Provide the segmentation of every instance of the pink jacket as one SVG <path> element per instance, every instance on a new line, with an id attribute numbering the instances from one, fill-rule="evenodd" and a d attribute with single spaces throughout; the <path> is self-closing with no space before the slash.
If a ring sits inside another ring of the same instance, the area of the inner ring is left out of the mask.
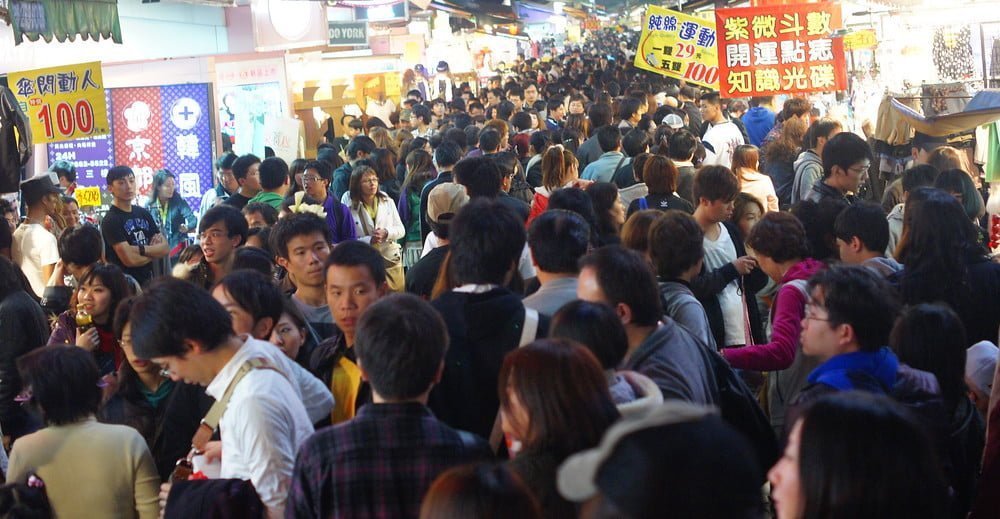
<path id="1" fill-rule="evenodd" d="M 788 368 L 792 363 L 799 348 L 799 341 L 801 330 L 801 322 L 804 316 L 806 299 L 803 293 L 797 287 L 787 284 L 793 280 L 807 280 L 814 274 L 825 267 L 822 262 L 808 258 L 796 264 L 787 272 L 782 280 L 773 305 L 771 342 L 767 344 L 752 345 L 739 348 L 728 348 L 721 351 L 722 355 L 734 368 L 761 371 L 776 371 Z"/>

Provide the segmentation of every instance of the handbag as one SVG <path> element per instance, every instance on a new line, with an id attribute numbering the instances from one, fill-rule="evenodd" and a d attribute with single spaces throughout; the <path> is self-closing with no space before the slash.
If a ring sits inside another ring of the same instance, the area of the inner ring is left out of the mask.
<path id="1" fill-rule="evenodd" d="M 405 276 L 402 261 L 402 247 L 396 240 L 391 240 L 373 246 L 382 254 L 386 273 L 386 280 L 387 284 L 392 291 L 399 292 L 404 290 L 405 284 Z M 361 205 L 359 201 L 354 204 L 361 224 L 363 235 L 372 236 L 375 230 L 375 225 L 368 213 Z M 383 199 L 380 203 L 387 203 Z"/>

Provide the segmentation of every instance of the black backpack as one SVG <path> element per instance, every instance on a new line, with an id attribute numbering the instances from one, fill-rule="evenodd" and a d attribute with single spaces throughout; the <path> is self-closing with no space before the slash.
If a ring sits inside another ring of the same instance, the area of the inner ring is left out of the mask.
<path id="1" fill-rule="evenodd" d="M 760 467 L 766 472 L 778 459 L 779 451 L 777 439 L 766 415 L 752 392 L 742 379 L 721 355 L 705 346 L 701 349 L 705 352 L 706 364 L 713 374 L 715 381 L 715 400 L 724 420 L 743 434 L 753 447 Z"/>

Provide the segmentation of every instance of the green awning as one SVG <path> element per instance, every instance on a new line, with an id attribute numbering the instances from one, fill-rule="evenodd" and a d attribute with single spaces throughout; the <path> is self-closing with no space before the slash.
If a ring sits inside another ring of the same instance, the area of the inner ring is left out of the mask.
<path id="1" fill-rule="evenodd" d="M 26 39 L 33 42 L 42 39 L 49 44 L 54 39 L 60 42 L 73 41 L 79 36 L 84 40 L 112 39 L 116 43 L 122 43 L 121 31 L 116 0 L 10 0 L 10 17 L 16 44 L 20 44 Z"/>

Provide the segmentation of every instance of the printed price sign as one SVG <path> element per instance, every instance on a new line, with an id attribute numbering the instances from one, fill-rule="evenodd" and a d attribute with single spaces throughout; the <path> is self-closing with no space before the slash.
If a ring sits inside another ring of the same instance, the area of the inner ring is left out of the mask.
<path id="1" fill-rule="evenodd" d="M 719 72 L 718 61 L 718 50 L 716 44 L 716 28 L 711 21 L 655 6 L 647 6 L 643 21 L 642 31 L 634 63 L 635 67 L 713 89 L 718 89 Z"/>
<path id="2" fill-rule="evenodd" d="M 97 207 L 101 205 L 101 192 L 99 187 L 79 187 L 74 192 L 74 197 L 81 207 Z"/>
<path id="3" fill-rule="evenodd" d="M 836 3 L 821 3 L 716 9 L 716 17 L 720 54 L 720 93 L 722 97 L 748 97 L 845 90 L 847 86 L 843 38 L 833 38 L 833 31 L 842 28 L 841 6 Z"/>
<path id="4" fill-rule="evenodd" d="M 100 62 L 11 73 L 8 82 L 23 110 L 29 117 L 33 137 L 36 143 L 65 141 L 84 137 L 107 134 L 109 130 L 105 94 Z"/>
<path id="5" fill-rule="evenodd" d="M 877 39 L 875 31 L 871 29 L 867 29 L 850 33 L 843 37 L 845 50 L 857 50 L 871 48 L 877 46 Z"/>

